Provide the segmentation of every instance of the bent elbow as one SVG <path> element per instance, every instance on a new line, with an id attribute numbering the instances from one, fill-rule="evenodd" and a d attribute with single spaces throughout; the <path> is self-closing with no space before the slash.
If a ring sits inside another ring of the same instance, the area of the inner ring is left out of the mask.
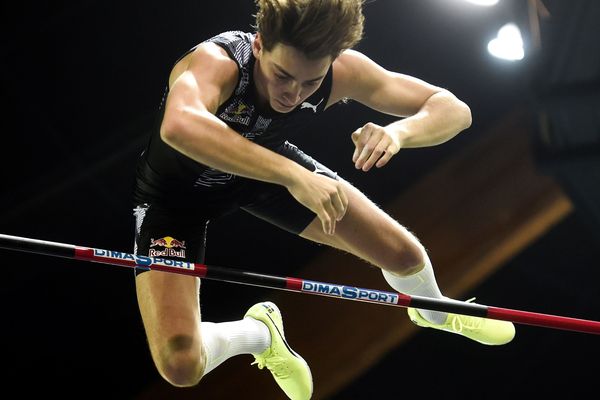
<path id="1" fill-rule="evenodd" d="M 453 117 L 455 125 L 457 129 L 457 133 L 467 129 L 471 126 L 472 122 L 472 116 L 470 107 L 462 101 L 454 97 L 454 102 L 452 110 Z"/>
<path id="2" fill-rule="evenodd" d="M 458 125 L 461 131 L 467 129 L 471 126 L 472 122 L 472 115 L 470 107 L 464 102 L 458 98 L 453 94 L 450 93 L 451 99 L 451 103 L 454 110 L 454 114 Z"/>
<path id="3" fill-rule="evenodd" d="M 443 110 L 449 117 L 450 125 L 456 129 L 456 133 L 469 128 L 472 123 L 472 115 L 470 107 L 448 90 L 443 90 L 439 93 L 443 106 Z"/>
<path id="4" fill-rule="evenodd" d="M 160 130 L 160 137 L 162 141 L 168 144 L 170 143 L 174 135 L 174 130 L 173 130 L 171 125 L 165 124 L 164 121 L 161 125 Z"/>
<path id="5" fill-rule="evenodd" d="M 462 112 L 463 130 L 468 128 L 471 127 L 472 123 L 472 115 L 471 110 L 469 106 L 463 102 L 461 102 L 462 104 Z"/>
<path id="6" fill-rule="evenodd" d="M 166 111 L 161 124 L 160 129 L 160 137 L 163 141 L 171 146 L 181 140 L 181 137 L 184 132 L 185 123 L 183 122 L 184 116 L 182 112 L 175 110 Z"/>

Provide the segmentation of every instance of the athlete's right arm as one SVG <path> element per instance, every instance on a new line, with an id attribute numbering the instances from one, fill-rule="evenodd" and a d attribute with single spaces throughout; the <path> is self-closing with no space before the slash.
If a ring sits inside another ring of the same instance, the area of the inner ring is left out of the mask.
<path id="1" fill-rule="evenodd" d="M 224 172 L 285 186 L 296 199 L 305 206 L 315 212 L 322 222 L 324 231 L 333 234 L 335 227 L 335 221 L 341 219 L 347 209 L 347 198 L 339 182 L 313 173 L 291 160 L 245 138 L 215 116 L 218 108 L 232 93 L 236 85 L 238 77 L 238 69 L 236 63 L 227 56 L 223 49 L 213 43 L 201 44 L 192 54 L 188 64 L 171 82 L 161 129 L 161 137 L 163 141 L 178 151 L 198 162 Z"/>

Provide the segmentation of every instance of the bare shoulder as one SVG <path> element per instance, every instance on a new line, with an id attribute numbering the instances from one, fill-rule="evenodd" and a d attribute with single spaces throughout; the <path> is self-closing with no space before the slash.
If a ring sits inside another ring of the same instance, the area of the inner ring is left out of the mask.
<path id="1" fill-rule="evenodd" d="M 217 69 L 224 68 L 230 70 L 237 70 L 237 65 L 235 61 L 231 59 L 223 47 L 211 42 L 205 42 L 198 45 L 194 51 L 190 53 L 193 63 L 212 63 Z"/>
<path id="2" fill-rule="evenodd" d="M 379 72 L 383 72 L 383 68 L 378 65 L 364 54 L 355 50 L 350 49 L 343 52 L 339 55 L 333 63 L 333 77 L 332 90 L 328 106 L 336 103 L 344 99 L 355 98 L 356 92 L 359 87 L 369 82 L 369 77 L 374 75 L 369 72 L 375 69 L 379 69 Z M 374 80 L 372 83 L 375 84 Z"/>
<path id="3" fill-rule="evenodd" d="M 334 62 L 334 67 L 337 65 L 342 68 L 359 68 L 367 63 L 374 63 L 371 59 L 364 54 L 358 51 L 351 49 L 349 49 L 344 51 L 338 56 Z"/>
<path id="4" fill-rule="evenodd" d="M 199 45 L 191 52 L 181 59 L 174 67 L 171 72 L 169 81 L 171 85 L 183 72 L 188 71 L 192 73 L 198 82 L 211 82 L 225 89 L 230 88 L 233 90 L 237 82 L 239 70 L 236 62 L 230 58 L 226 51 L 220 46 L 214 43 L 207 42 Z"/>

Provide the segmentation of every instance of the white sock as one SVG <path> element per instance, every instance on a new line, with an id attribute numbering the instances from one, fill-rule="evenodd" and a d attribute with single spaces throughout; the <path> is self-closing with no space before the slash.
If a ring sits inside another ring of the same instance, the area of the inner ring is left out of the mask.
<path id="1" fill-rule="evenodd" d="M 438 287 L 431 262 L 425 250 L 423 250 L 425 261 L 425 267 L 417 273 L 406 277 L 401 277 L 384 270 L 382 270 L 384 278 L 392 288 L 401 293 L 432 298 L 445 299 Z M 447 313 L 422 309 L 418 309 L 419 314 L 428 321 L 435 324 L 441 324 L 445 322 L 447 318 Z"/>
<path id="2" fill-rule="evenodd" d="M 221 323 L 201 322 L 201 332 L 206 358 L 205 375 L 229 358 L 241 354 L 260 354 L 270 346 L 271 342 L 271 336 L 268 328 L 263 322 L 247 317 L 241 320 Z"/>

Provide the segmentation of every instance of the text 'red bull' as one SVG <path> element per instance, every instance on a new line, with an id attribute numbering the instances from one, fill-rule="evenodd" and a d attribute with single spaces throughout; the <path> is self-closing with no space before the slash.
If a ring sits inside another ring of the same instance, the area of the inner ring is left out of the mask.
<path id="1" fill-rule="evenodd" d="M 186 250 L 185 241 L 180 241 L 170 236 L 165 237 L 156 239 L 151 238 L 149 249 L 149 256 L 156 257 L 174 257 L 185 258 L 186 254 L 185 253 Z"/>

